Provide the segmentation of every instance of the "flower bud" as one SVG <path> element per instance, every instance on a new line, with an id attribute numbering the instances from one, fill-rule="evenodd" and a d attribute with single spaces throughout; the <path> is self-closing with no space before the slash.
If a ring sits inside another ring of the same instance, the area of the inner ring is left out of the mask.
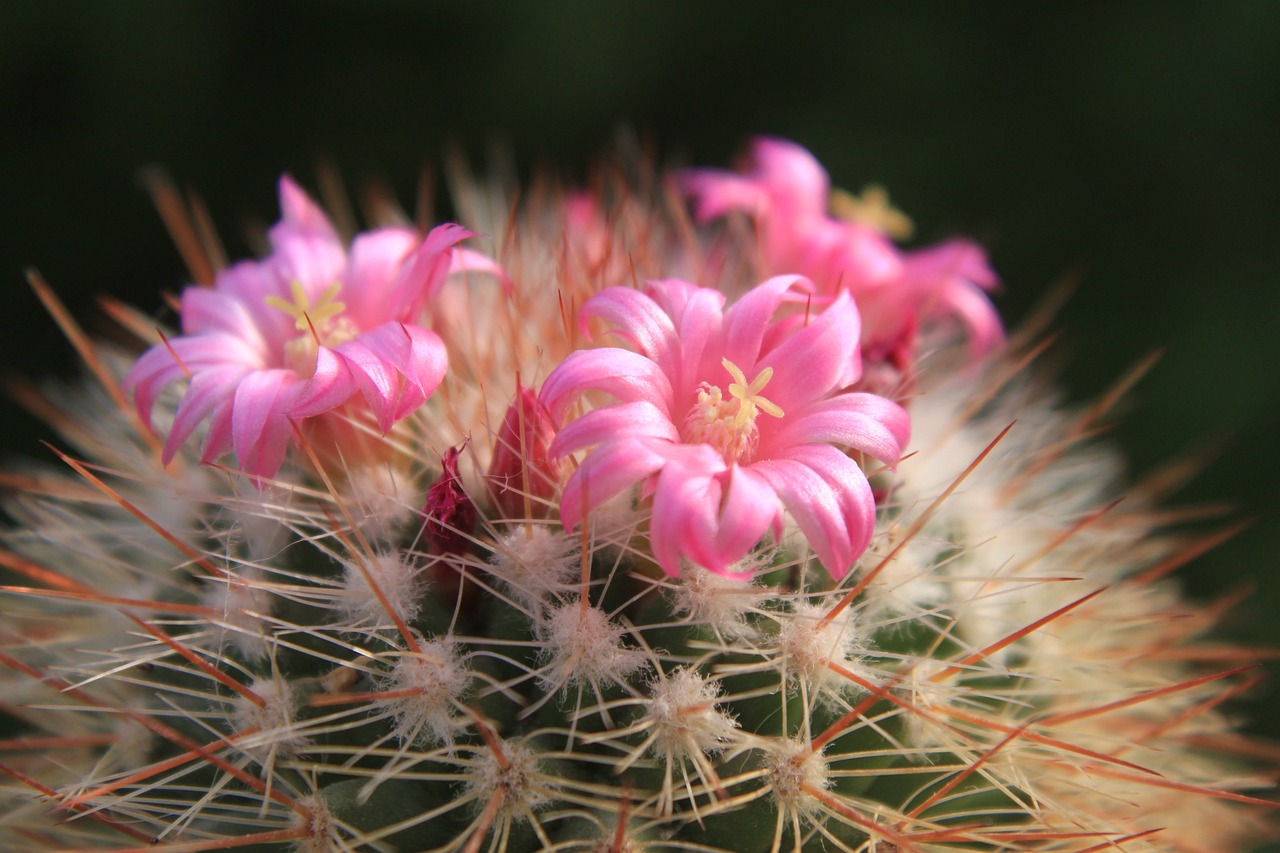
<path id="1" fill-rule="evenodd" d="M 561 464 L 548 458 L 548 449 L 556 431 L 546 407 L 539 401 L 536 393 L 518 383 L 516 397 L 506 414 L 497 436 L 487 478 L 489 488 L 500 515 L 506 518 L 540 518 L 545 516 L 560 479 Z"/>

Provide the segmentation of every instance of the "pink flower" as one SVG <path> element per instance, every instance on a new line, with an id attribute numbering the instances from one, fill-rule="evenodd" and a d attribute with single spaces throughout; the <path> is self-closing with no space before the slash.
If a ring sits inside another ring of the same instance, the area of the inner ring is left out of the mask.
<path id="1" fill-rule="evenodd" d="M 681 557 L 723 574 L 770 530 L 779 534 L 783 507 L 790 513 L 831 575 L 841 578 L 865 549 L 875 522 L 875 501 L 863 470 L 841 448 L 850 448 L 891 464 L 898 459 L 909 435 L 909 417 L 899 405 L 871 394 L 842 391 L 859 377 L 859 314 L 847 294 L 840 294 L 823 313 L 806 318 L 802 310 L 774 319 L 783 303 L 802 301 L 812 285 L 800 276 L 780 276 L 762 283 L 725 310 L 722 293 L 676 280 L 649 282 L 645 292 L 619 287 L 606 289 L 585 303 L 580 318 L 605 320 L 633 349 L 607 348 L 575 351 L 548 376 L 540 394 L 553 419 L 560 423 L 583 391 L 602 391 L 619 401 L 583 414 L 560 429 L 548 452 L 553 458 L 588 451 L 562 491 L 560 516 L 567 527 L 579 525 L 585 512 L 638 483 L 653 497 L 651 543 L 656 562 L 670 575 L 678 574 Z"/>
<path id="2" fill-rule="evenodd" d="M 149 348 L 131 369 L 124 385 L 134 396 L 139 413 L 148 424 L 157 397 L 166 386 L 185 377 L 190 380 L 178 406 L 162 455 L 166 464 L 202 421 L 209 421 L 201 458 L 207 462 L 233 450 L 242 468 L 255 477 L 271 477 L 279 468 L 294 430 L 290 423 L 320 418 L 359 396 L 383 433 L 422 404 L 435 391 L 447 368 L 446 348 L 436 334 L 419 324 L 424 310 L 454 268 L 491 270 L 492 262 L 453 246 L 473 234 L 457 225 L 440 225 L 423 238 L 407 228 L 385 228 L 357 235 L 347 252 L 323 211 L 286 176 L 278 184 L 282 218 L 269 232 L 272 254 L 260 261 L 243 261 L 219 273 L 213 287 L 188 287 L 181 296 L 181 336 Z M 320 424 L 342 435 L 336 424 Z"/>
<path id="3" fill-rule="evenodd" d="M 751 144 L 749 168 L 742 174 L 706 169 L 691 170 L 683 175 L 682 188 L 695 199 L 696 216 L 704 222 L 740 210 L 756 221 L 760 234 L 764 264 L 768 274 L 801 274 L 813 280 L 823 295 L 846 289 L 855 299 L 863 320 L 862 343 L 864 357 L 871 362 L 889 361 L 903 367 L 911 361 L 920 327 L 944 318 L 956 318 L 967 329 L 971 351 L 979 355 L 1004 339 L 999 317 L 985 292 L 999 283 L 979 245 L 958 239 L 935 247 L 901 253 L 884 233 L 868 224 L 831 217 L 827 212 L 831 193 L 828 175 L 809 152 L 792 142 L 761 137 Z"/>

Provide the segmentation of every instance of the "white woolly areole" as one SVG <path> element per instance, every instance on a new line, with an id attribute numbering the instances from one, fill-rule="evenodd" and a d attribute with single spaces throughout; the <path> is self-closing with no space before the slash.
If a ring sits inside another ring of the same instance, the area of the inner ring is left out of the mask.
<path id="1" fill-rule="evenodd" d="M 853 612 L 848 607 L 831 620 L 825 618 L 831 607 L 830 603 L 820 606 L 795 601 L 792 614 L 780 616 L 776 655 L 785 663 L 788 681 L 802 680 L 813 688 L 822 688 L 824 693 L 840 694 L 861 689 L 857 685 L 830 669 L 829 664 L 834 663 L 849 671 L 861 672 L 861 655 L 867 648 L 866 637 L 853 626 Z"/>
<path id="2" fill-rule="evenodd" d="M 394 736 L 402 743 L 436 742 L 451 745 L 456 734 L 466 727 L 465 719 L 461 719 L 455 703 L 466 695 L 474 675 L 467 665 L 467 659 L 458 644 L 450 641 L 431 640 L 420 645 L 420 651 L 401 653 L 390 671 L 379 683 L 380 689 L 390 693 L 412 691 L 414 695 L 387 700 L 385 704 L 395 718 Z"/>
<path id="3" fill-rule="evenodd" d="M 665 678 L 654 681 L 650 687 L 650 699 L 645 708 L 644 721 L 650 730 L 652 739 L 651 751 L 661 757 L 690 756 L 698 753 L 715 754 L 724 750 L 737 739 L 738 730 L 735 718 L 716 706 L 722 690 L 720 684 L 704 677 L 693 668 L 680 667 Z"/>
<path id="4" fill-rule="evenodd" d="M 813 749 L 805 742 L 781 739 L 769 742 L 764 751 L 763 761 L 768 774 L 769 786 L 780 811 L 784 813 L 812 814 L 820 809 L 821 804 L 810 791 L 825 791 L 832 786 L 828 764 L 821 752 Z"/>
<path id="5" fill-rule="evenodd" d="M 241 747 L 254 754 L 265 754 L 273 751 L 286 756 L 293 755 L 305 745 L 308 739 L 303 735 L 296 721 L 298 698 L 290 685 L 280 677 L 256 679 L 247 688 L 264 702 L 260 705 L 245 697 L 237 697 L 232 715 L 237 732 L 253 728 L 257 733 L 238 741 Z"/>
<path id="6" fill-rule="evenodd" d="M 344 567 L 344 576 L 339 603 L 346 619 L 358 624 L 383 624 L 390 622 L 390 615 L 370 584 L 371 579 L 400 620 L 408 623 L 417 615 L 426 585 L 420 569 L 398 551 L 385 551 L 359 561 L 347 561 Z"/>
<path id="7" fill-rule="evenodd" d="M 511 532 L 500 535 L 494 545 L 490 563 L 492 573 L 505 583 L 511 593 L 528 607 L 534 608 L 575 589 L 581 553 L 578 538 L 571 534 L 556 532 L 547 524 L 513 526 Z"/>
<path id="8" fill-rule="evenodd" d="M 525 745 L 510 741 L 503 741 L 498 744 L 500 755 L 492 751 L 485 752 L 475 763 L 467 781 L 467 792 L 475 796 L 484 807 L 497 798 L 497 814 L 503 818 L 527 819 L 533 811 L 550 800 L 556 791 L 556 785 L 551 777 L 541 772 L 535 754 Z"/>
<path id="9" fill-rule="evenodd" d="M 624 682 L 645 665 L 646 658 L 641 650 L 624 646 L 623 641 L 626 630 L 624 626 L 612 621 L 604 611 L 595 607 L 584 607 L 572 602 L 551 609 L 540 631 L 545 647 L 542 654 L 547 664 L 539 678 L 547 690 L 587 684 L 597 686 Z"/>
<path id="10" fill-rule="evenodd" d="M 687 616 L 691 621 L 705 623 L 724 636 L 730 638 L 742 637 L 751 632 L 745 619 L 763 593 L 753 587 L 750 573 L 728 576 L 712 572 L 702 567 L 686 563 L 681 577 L 672 588 L 671 596 L 674 610 L 677 614 Z"/>
<path id="11" fill-rule="evenodd" d="M 295 816 L 294 825 L 306 829 L 306 835 L 295 843 L 294 849 L 299 853 L 333 853 L 339 836 L 329 804 L 321 794 L 299 798 L 299 803 L 305 807 L 305 811 Z"/>

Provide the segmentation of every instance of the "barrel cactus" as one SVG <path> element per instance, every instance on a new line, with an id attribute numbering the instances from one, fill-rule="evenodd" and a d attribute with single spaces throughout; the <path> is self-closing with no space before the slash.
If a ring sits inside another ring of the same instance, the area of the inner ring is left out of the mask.
<path id="1" fill-rule="evenodd" d="M 1095 429 L 1121 391 L 1084 410 L 1064 405 L 1035 366 L 1045 348 L 1033 327 L 1007 336 L 987 295 L 997 282 L 980 246 L 966 240 L 902 250 L 910 223 L 874 188 L 858 196 L 834 191 L 812 155 L 787 141 L 757 139 L 740 171 L 698 169 L 658 175 L 638 158 L 619 158 L 580 190 L 540 182 L 524 192 L 454 170 L 455 224 L 416 228 L 385 199 L 368 210 L 371 230 L 347 235 L 288 177 L 265 257 L 227 266 L 200 220 L 173 219 L 195 281 L 176 304 L 178 327 L 113 302 L 110 314 L 147 349 L 140 355 L 85 338 L 38 277 L 32 282 L 86 361 L 86 381 L 18 392 L 55 430 L 50 459 L 7 474 L 2 702 L 12 735 L 2 743 L 0 829 L 6 850 L 589 851 L 913 851 L 1244 851 L 1273 834 L 1265 751 L 1235 732 L 1226 703 L 1256 682 L 1260 653 L 1209 639 L 1221 610 L 1182 600 L 1169 573 L 1233 530 L 1202 538 L 1180 533 L 1160 503 L 1171 477 L 1131 484 Z"/>

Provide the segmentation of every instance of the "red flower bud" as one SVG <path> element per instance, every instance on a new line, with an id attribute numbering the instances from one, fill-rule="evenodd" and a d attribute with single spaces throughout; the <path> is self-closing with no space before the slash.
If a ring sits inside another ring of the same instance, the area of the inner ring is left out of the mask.
<path id="1" fill-rule="evenodd" d="M 560 479 L 561 463 L 548 459 L 548 449 L 556 431 L 548 412 L 534 392 L 518 383 L 516 397 L 506 414 L 497 436 L 487 479 L 491 494 L 501 516 L 508 518 L 545 517 L 548 511 L 548 502 L 554 495 Z"/>

